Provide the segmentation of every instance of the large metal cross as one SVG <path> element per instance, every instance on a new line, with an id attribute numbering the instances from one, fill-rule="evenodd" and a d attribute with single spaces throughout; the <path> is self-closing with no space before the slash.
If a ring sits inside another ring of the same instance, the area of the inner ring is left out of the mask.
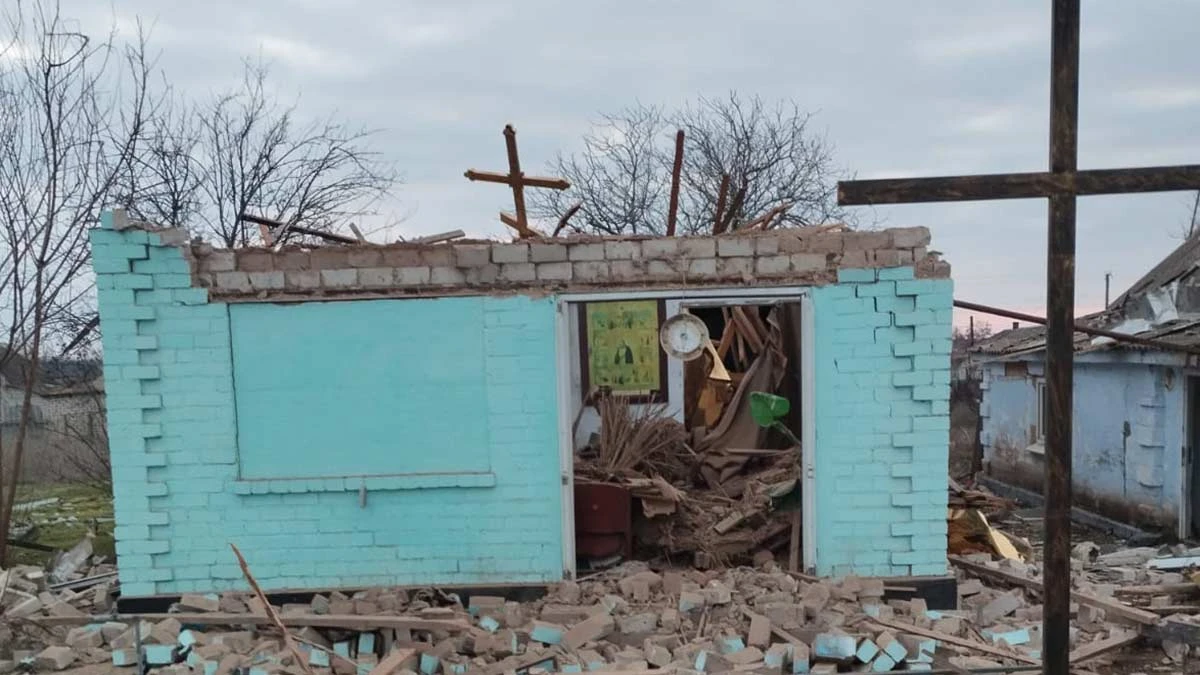
<path id="1" fill-rule="evenodd" d="M 1045 437 L 1046 454 L 1045 501 L 1043 673 L 1057 675 L 1069 672 L 1070 547 L 1072 391 L 1076 218 L 1076 196 L 1200 189 L 1200 165 L 1077 171 L 1080 0 L 1052 0 L 1052 51 L 1049 172 L 840 182 L 838 204 L 853 205 L 1030 198 L 1049 198 L 1048 235 L 1046 372 L 1049 415 Z"/>

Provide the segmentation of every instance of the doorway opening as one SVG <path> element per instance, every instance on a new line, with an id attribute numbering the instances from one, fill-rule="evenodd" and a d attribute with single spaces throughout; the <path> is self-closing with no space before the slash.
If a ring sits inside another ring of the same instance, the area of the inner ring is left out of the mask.
<path id="1" fill-rule="evenodd" d="M 1188 377 L 1186 422 L 1185 431 L 1185 445 L 1183 449 L 1183 489 L 1181 509 L 1185 514 L 1184 526 L 1179 534 L 1186 538 L 1200 538 L 1200 464 L 1197 460 L 1197 453 L 1200 449 L 1200 377 Z"/>
<path id="2" fill-rule="evenodd" d="M 571 303 L 568 325 L 577 327 L 570 339 L 580 347 L 571 382 L 577 392 L 570 436 L 572 441 L 575 563 L 579 570 L 596 569 L 634 558 L 664 567 L 685 566 L 704 569 L 739 564 L 761 564 L 770 559 L 799 572 L 805 562 L 803 522 L 803 451 L 805 397 L 803 299 L 792 296 L 786 299 L 664 299 L 654 327 L 653 345 L 647 345 L 648 325 L 640 336 L 626 320 L 608 334 L 594 315 L 615 310 Z M 664 320 L 683 312 L 702 320 L 708 331 L 701 348 L 678 358 L 666 354 L 657 334 Z M 644 363 L 622 380 L 615 366 Z M 646 357 L 645 350 L 652 348 L 660 362 Z M 623 356 L 604 363 L 610 351 Z"/>

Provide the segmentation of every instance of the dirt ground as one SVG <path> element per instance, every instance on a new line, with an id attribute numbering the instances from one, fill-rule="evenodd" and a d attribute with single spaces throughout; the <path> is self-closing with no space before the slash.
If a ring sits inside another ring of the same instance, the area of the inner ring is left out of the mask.
<path id="1" fill-rule="evenodd" d="M 977 432 L 978 410 L 977 404 L 973 402 L 960 400 L 951 402 L 951 430 L 949 467 L 950 475 L 957 480 L 962 480 L 970 476 L 974 458 Z"/>

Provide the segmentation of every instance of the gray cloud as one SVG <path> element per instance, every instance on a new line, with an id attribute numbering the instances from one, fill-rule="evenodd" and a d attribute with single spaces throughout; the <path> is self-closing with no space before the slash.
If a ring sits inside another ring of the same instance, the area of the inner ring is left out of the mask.
<path id="1" fill-rule="evenodd" d="M 64 9 L 93 30 L 129 26 L 136 15 L 153 21 L 162 64 L 178 87 L 198 95 L 221 87 L 237 76 L 239 59 L 260 53 L 274 63 L 274 84 L 315 115 L 334 111 L 381 132 L 378 150 L 397 161 L 408 180 L 393 211 L 412 215 L 401 227 L 406 235 L 461 227 L 475 234 L 504 235 L 495 212 L 510 207 L 505 189 L 465 181 L 465 168 L 503 169 L 502 126 L 508 121 L 517 125 L 525 166 L 539 169 L 558 151 L 572 151 L 595 114 L 637 101 L 670 105 L 732 89 L 768 97 L 791 97 L 818 113 L 816 123 L 836 145 L 840 162 L 863 177 L 1037 170 L 1046 166 L 1048 123 L 1049 2 L 1035 0 L 994 3 L 948 3 L 941 0 L 723 3 L 703 1 L 572 3 L 536 0 L 513 4 L 470 0 L 342 0 L 218 0 L 202 3 L 114 0 L 111 10 L 88 0 L 64 0 Z M 1081 85 L 1080 165 L 1086 167 L 1200 162 L 1200 43 L 1194 39 L 1200 4 L 1187 0 L 1084 4 Z M 1045 205 L 1037 201 L 896 206 L 875 211 L 889 225 L 930 225 L 935 245 L 953 263 L 959 297 L 1040 312 L 1044 298 Z M 1118 290 L 1172 248 L 1187 215 L 1188 196 L 1168 194 L 1083 199 L 1079 208 L 1078 303 L 1083 310 L 1102 305 L 1104 272 L 1111 271 Z"/>

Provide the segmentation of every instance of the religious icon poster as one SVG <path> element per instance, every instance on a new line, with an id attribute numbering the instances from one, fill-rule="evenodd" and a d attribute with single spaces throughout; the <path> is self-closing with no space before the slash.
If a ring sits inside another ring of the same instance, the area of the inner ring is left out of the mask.
<path id="1" fill-rule="evenodd" d="M 585 396 L 604 387 L 613 394 L 647 402 L 665 402 L 667 398 L 666 356 L 660 347 L 659 330 L 664 320 L 665 306 L 661 300 L 622 300 L 584 303 L 580 310 L 582 371 L 583 387 Z"/>

